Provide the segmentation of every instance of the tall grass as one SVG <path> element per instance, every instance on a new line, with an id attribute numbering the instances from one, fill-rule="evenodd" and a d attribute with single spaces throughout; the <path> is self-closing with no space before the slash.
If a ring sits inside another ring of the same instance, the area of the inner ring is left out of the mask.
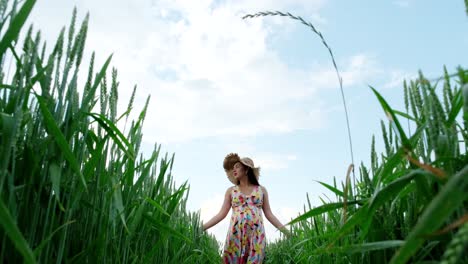
<path id="1" fill-rule="evenodd" d="M 371 163 L 369 168 L 362 164 L 359 169 L 360 177 L 355 188 L 350 188 L 349 176 L 343 185 L 320 183 L 336 195 L 334 203 L 323 200 L 323 206 L 304 208 L 304 213 L 291 221 L 292 238 L 268 245 L 266 263 L 440 263 L 468 263 L 468 255 L 464 254 L 468 239 L 466 231 L 468 224 L 468 143 L 468 71 L 459 68 L 456 82 L 452 80 L 445 70 L 441 89 L 437 90 L 437 85 L 430 82 L 421 74 L 418 79 L 404 84 L 405 110 L 399 111 L 393 109 L 377 91 L 373 89 L 388 118 L 388 123 L 382 122 L 382 138 L 385 148 L 384 154 L 375 152 L 375 138 L 372 139 L 371 156 Z M 402 118 L 409 120 L 411 125 L 405 128 L 400 122 Z M 414 131 L 408 136 L 405 131 Z"/>
<path id="2" fill-rule="evenodd" d="M 323 205 L 315 208 L 310 207 L 303 209 L 305 213 L 290 221 L 292 238 L 268 245 L 266 263 L 407 263 L 449 261 L 444 263 L 468 262 L 468 256 L 461 254 L 468 241 L 465 230 L 468 220 L 468 143 L 468 71 L 460 68 L 451 76 L 444 67 L 444 76 L 435 82 L 431 82 L 420 73 L 419 78 L 403 85 L 405 109 L 399 111 L 395 109 L 372 87 L 371 88 L 387 117 L 387 122 L 381 122 L 383 142 L 385 147 L 384 153 L 378 154 L 375 149 L 375 137 L 371 143 L 371 163 L 369 168 L 362 163 L 359 168 L 360 179 L 352 183 L 349 178 L 350 167 L 346 180 L 341 186 L 319 182 L 336 195 L 336 202 L 327 202 L 323 200 Z M 279 15 L 294 18 L 309 27 L 325 41 L 319 32 L 309 23 L 288 13 L 274 12 L 261 12 L 247 17 Z M 403 118 L 407 125 L 402 124 Z"/>
<path id="3" fill-rule="evenodd" d="M 217 241 L 202 231 L 198 214 L 186 211 L 188 184 L 176 185 L 172 177 L 175 156 L 161 153 L 161 146 L 156 144 L 148 157 L 141 155 L 142 130 L 149 98 L 135 121 L 129 120 L 134 107 L 135 88 L 124 113 L 118 113 L 119 86 L 117 69 L 110 69 L 112 55 L 95 70 L 95 53 L 87 66 L 82 64 L 88 26 L 88 15 L 77 28 L 75 10 L 68 30 L 63 29 L 49 52 L 39 33 L 31 27 L 23 34 L 23 27 L 36 1 L 0 0 L 0 250 L 0 262 L 5 263 L 86 263 L 95 262 L 118 263 L 217 263 L 221 261 Z M 354 168 L 350 167 L 345 182 L 319 183 L 335 194 L 335 201 L 323 201 L 323 205 L 313 208 L 308 199 L 303 214 L 290 222 L 292 237 L 268 245 L 265 263 L 468 263 L 468 256 L 463 254 L 468 242 L 468 143 L 468 71 L 460 68 L 451 76 L 445 68 L 443 77 L 436 81 L 430 81 L 421 73 L 418 78 L 403 84 L 405 109 L 397 110 L 371 87 L 388 120 L 381 122 L 384 151 L 378 154 L 375 148 L 375 137 L 371 139 L 370 165 L 359 165 L 359 179 L 351 181 L 349 175 Z M 84 70 L 87 77 L 84 85 L 79 85 L 79 78 Z"/>
<path id="4" fill-rule="evenodd" d="M 136 88 L 123 113 L 118 113 L 119 86 L 117 69 L 110 69 L 112 55 L 96 70 L 94 52 L 88 65 L 82 64 L 88 25 L 88 15 L 77 28 L 75 9 L 68 31 L 64 27 L 48 55 L 46 45 L 41 40 L 41 33 L 30 28 L 23 35 L 23 26 L 34 5 L 35 0 L 17 1 L 1 0 L 0 5 L 0 93 L 0 263 L 88 263 L 92 262 L 121 263 L 218 263 L 220 259 L 216 240 L 202 231 L 198 213 L 187 213 L 186 207 L 188 188 L 187 182 L 177 187 L 172 178 L 173 157 L 162 153 L 159 144 L 146 159 L 140 152 L 142 130 L 149 98 L 136 120 L 129 121 Z M 88 75 L 83 89 L 78 80 L 83 71 Z M 9 76 L 9 61 L 14 62 Z M 118 128 L 128 127 L 127 132 Z"/>

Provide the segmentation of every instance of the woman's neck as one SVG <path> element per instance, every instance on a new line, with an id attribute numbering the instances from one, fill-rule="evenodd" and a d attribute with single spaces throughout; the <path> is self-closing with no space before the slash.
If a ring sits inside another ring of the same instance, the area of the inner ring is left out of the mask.
<path id="1" fill-rule="evenodd" d="M 246 179 L 241 179 L 239 185 L 241 187 L 247 187 L 251 186 L 251 185 L 248 179 L 244 178 Z"/>

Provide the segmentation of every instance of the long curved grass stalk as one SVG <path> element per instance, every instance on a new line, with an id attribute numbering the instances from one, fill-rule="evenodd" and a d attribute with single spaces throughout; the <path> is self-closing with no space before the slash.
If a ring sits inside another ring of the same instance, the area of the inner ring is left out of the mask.
<path id="1" fill-rule="evenodd" d="M 279 16 L 288 17 L 292 19 L 300 22 L 304 25 L 310 28 L 313 32 L 319 36 L 323 44 L 327 49 L 329 53 L 339 82 L 342 99 L 346 120 L 348 136 L 350 151 L 351 160 L 351 164 L 353 167 L 353 182 L 355 186 L 354 160 L 351 132 L 349 122 L 348 112 L 346 104 L 346 101 L 343 89 L 343 83 L 342 78 L 340 74 L 332 51 L 330 47 L 324 38 L 321 32 L 317 30 L 313 24 L 304 20 L 302 17 L 293 15 L 288 12 L 284 13 L 279 11 L 263 11 L 265 12 L 260 12 L 253 14 L 248 14 L 242 17 L 242 19 L 253 18 L 264 16 Z"/>

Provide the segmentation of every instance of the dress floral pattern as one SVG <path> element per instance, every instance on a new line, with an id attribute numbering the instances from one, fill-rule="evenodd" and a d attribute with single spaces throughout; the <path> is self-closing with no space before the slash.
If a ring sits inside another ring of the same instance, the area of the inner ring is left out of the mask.
<path id="1" fill-rule="evenodd" d="M 263 194 L 261 186 L 255 186 L 253 192 L 249 195 L 244 194 L 240 191 L 239 186 L 232 187 L 231 196 L 232 215 L 231 218 L 230 227 L 227 236 L 223 254 L 223 262 L 231 264 L 257 264 L 262 263 L 264 256 L 265 242 L 265 233 L 262 216 Z"/>

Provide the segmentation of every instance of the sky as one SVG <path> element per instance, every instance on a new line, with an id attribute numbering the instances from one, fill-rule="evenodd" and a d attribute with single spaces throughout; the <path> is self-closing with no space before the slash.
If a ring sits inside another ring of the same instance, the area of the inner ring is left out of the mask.
<path id="1" fill-rule="evenodd" d="M 149 94 L 151 98 L 144 126 L 142 150 L 146 156 L 151 152 L 155 143 L 162 144 L 162 151 L 175 155 L 173 176 L 177 184 L 189 183 L 188 209 L 200 212 L 205 223 L 220 210 L 226 189 L 231 186 L 222 167 L 224 156 L 232 151 L 250 157 L 262 169 L 260 183 L 267 188 L 273 213 L 284 223 L 303 212 L 307 193 L 313 206 L 335 200 L 334 196 L 316 181 L 333 184 L 334 177 L 340 186 L 352 160 L 339 84 L 328 52 L 319 39 L 310 29 L 288 18 L 265 17 L 243 20 L 242 16 L 262 11 L 286 11 L 310 21 L 322 34 L 333 51 L 341 75 L 348 110 L 355 165 L 369 164 L 371 138 L 375 134 L 377 148 L 381 150 L 380 122 L 385 116 L 370 88 L 375 87 L 394 108 L 403 110 L 402 81 L 416 77 L 420 69 L 429 79 L 441 76 L 444 64 L 451 73 L 467 61 L 468 27 L 463 1 L 430 1 L 416 0 L 384 1 L 288 0 L 199 0 L 98 0 L 38 0 L 29 20 L 51 46 L 55 43 L 61 28 L 69 25 L 73 8 L 77 7 L 79 25 L 89 11 L 90 19 L 83 66 L 87 65 L 92 51 L 96 52 L 96 66 L 101 65 L 113 53 L 112 66 L 118 70 L 119 86 L 119 114 L 125 111 L 134 86 L 138 86 L 135 101 L 135 116 L 140 112 Z M 210 230 L 222 244 L 226 236 L 230 215 Z M 278 238 L 279 233 L 265 218 L 267 237 L 272 241 Z M 83 87 L 88 68 L 84 66 L 80 79 Z"/>

